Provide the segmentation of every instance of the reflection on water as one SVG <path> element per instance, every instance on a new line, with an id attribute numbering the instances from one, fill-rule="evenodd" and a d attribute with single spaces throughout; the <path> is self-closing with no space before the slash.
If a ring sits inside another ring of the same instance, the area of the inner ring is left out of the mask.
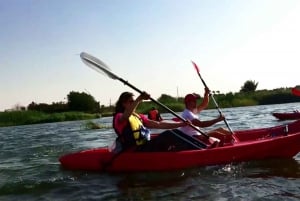
<path id="1" fill-rule="evenodd" d="M 177 200 L 300 200 L 299 194 L 300 190 L 300 153 L 293 159 L 282 159 L 246 162 L 215 166 L 202 167 L 177 171 L 165 172 L 127 173 L 121 173 L 115 174 L 79 171 L 68 171 L 61 168 L 58 161 L 59 156 L 71 152 L 110 145 L 116 136 L 110 127 L 97 130 L 85 130 L 85 121 L 76 121 L 74 122 L 65 122 L 0 128 L 0 200 Z M 289 104 L 224 109 L 223 111 L 229 123 L 233 130 L 267 127 L 285 123 L 277 120 L 270 114 L 274 111 L 278 112 L 289 111 L 299 108 L 297 103 Z M 214 118 L 219 115 L 216 110 L 204 110 L 201 115 L 202 120 Z M 92 120 L 96 123 L 111 126 L 111 117 Z M 164 119 L 170 119 L 174 116 L 169 114 L 163 114 Z M 225 125 L 221 122 L 210 129 Z"/>

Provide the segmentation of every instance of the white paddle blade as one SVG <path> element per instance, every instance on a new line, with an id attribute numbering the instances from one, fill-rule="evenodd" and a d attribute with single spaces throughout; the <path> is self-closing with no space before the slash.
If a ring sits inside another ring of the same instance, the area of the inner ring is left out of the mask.
<path id="1" fill-rule="evenodd" d="M 80 55 L 81 58 L 83 62 L 84 63 L 91 68 L 101 73 L 105 73 L 108 76 L 113 79 L 119 79 L 119 77 L 114 74 L 110 71 L 110 69 L 104 62 L 97 58 L 87 53 L 83 52 Z"/>

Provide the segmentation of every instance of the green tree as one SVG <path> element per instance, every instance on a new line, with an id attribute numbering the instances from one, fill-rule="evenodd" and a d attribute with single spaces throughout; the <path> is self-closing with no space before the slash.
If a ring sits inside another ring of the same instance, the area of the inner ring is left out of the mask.
<path id="1" fill-rule="evenodd" d="M 254 92 L 256 89 L 258 85 L 258 82 L 256 82 L 253 80 L 254 81 L 250 80 L 247 80 L 241 88 L 240 92 L 247 92 L 245 93 L 250 92 Z"/>
<path id="2" fill-rule="evenodd" d="M 95 101 L 94 97 L 86 93 L 82 92 L 81 93 L 72 91 L 67 95 L 68 102 L 68 106 L 69 110 L 74 111 L 78 111 L 95 113 L 100 112 L 100 106 L 99 102 Z"/>
<path id="3" fill-rule="evenodd" d="M 163 103 L 176 102 L 177 100 L 177 99 L 171 96 L 166 94 L 162 94 L 158 99 L 159 102 Z"/>

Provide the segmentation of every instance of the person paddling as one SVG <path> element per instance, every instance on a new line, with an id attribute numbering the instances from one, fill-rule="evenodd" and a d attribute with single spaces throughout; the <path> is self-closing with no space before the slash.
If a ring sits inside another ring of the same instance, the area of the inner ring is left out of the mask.
<path id="1" fill-rule="evenodd" d="M 186 95 L 184 101 L 185 105 L 185 109 L 182 113 L 182 117 L 185 119 L 189 120 L 194 125 L 201 128 L 205 127 L 209 127 L 213 125 L 218 122 L 223 121 L 225 117 L 222 115 L 214 119 L 206 121 L 201 121 L 199 118 L 199 113 L 207 107 L 209 103 L 209 94 L 210 92 L 208 88 L 205 88 L 204 98 L 203 99 L 201 103 L 197 105 L 197 99 L 201 99 L 199 95 L 194 93 Z M 224 139 L 230 137 L 230 133 L 229 131 L 222 128 L 218 128 L 218 129 L 208 132 L 207 135 L 217 138 L 221 140 L 220 145 L 222 145 L 226 139 Z M 185 127 L 180 128 L 181 131 L 191 136 L 195 136 L 199 138 L 201 135 L 198 131 L 188 126 L 183 126 Z"/>
<path id="2" fill-rule="evenodd" d="M 157 121 L 161 121 L 163 120 L 158 110 L 154 107 L 152 107 L 150 111 L 148 113 L 148 119 Z"/>

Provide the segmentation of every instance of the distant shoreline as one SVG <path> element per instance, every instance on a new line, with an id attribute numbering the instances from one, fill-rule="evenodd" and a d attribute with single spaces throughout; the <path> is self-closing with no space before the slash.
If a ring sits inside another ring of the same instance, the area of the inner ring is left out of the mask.
<path id="1" fill-rule="evenodd" d="M 102 116 L 98 114 L 90 114 L 82 112 L 73 112 L 51 113 L 47 113 L 35 111 L 11 111 L 9 112 L 0 112 L 0 127 L 4 127 L 15 126 L 23 125 L 38 124 L 43 123 L 60 122 L 67 121 L 84 120 L 100 118 Z"/>

